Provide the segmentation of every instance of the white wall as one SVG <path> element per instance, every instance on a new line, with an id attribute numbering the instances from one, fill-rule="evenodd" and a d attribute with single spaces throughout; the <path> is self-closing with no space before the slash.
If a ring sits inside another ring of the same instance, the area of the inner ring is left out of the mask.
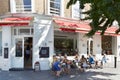
<path id="1" fill-rule="evenodd" d="M 2 70 L 9 70 L 10 66 L 10 54 L 11 40 L 11 27 L 4 27 L 6 26 L 2 27 L 2 55 L 3 53 L 2 58 L 3 56 L 2 65 Z M 4 58 L 4 48 L 8 48 L 7 47 L 9 48 L 9 53 L 7 54 L 9 54 L 8 58 Z"/>
<path id="2" fill-rule="evenodd" d="M 2 31 L 0 31 L 0 70 L 2 67 L 2 58 L 3 60 L 2 55 Z"/>
<path id="3" fill-rule="evenodd" d="M 16 13 L 16 9 L 15 0 L 10 0 L 10 9 L 11 13 Z"/>
<path id="4" fill-rule="evenodd" d="M 115 51 L 116 49 L 115 53 L 115 57 L 116 56 L 118 61 L 120 61 L 120 36 L 117 36 L 116 39 L 116 44 L 115 49 L 116 47 Z M 114 42 L 114 44 L 115 44 L 115 43 Z"/>
<path id="5" fill-rule="evenodd" d="M 78 42 L 78 46 L 77 44 L 79 50 L 79 54 L 87 54 L 87 41 L 88 37 L 85 37 L 85 34 L 79 33 L 78 32 L 78 37 L 77 38 Z M 102 52 L 101 47 L 101 36 L 99 35 L 94 35 L 93 38 L 93 54 L 101 54 L 101 50 Z"/>
<path id="6" fill-rule="evenodd" d="M 84 37 L 84 35 L 86 34 L 78 33 L 78 38 L 77 36 L 78 45 L 77 43 L 79 54 L 87 54 L 87 37 Z"/>
<path id="7" fill-rule="evenodd" d="M 101 36 L 99 35 L 94 35 L 93 38 L 93 54 L 101 54 L 102 49 L 101 48 Z"/>
<path id="8" fill-rule="evenodd" d="M 40 15 L 36 17 L 35 18 L 34 25 L 34 29 L 33 44 L 33 67 L 34 69 L 34 64 L 37 60 L 38 61 L 40 62 L 40 66 L 41 70 L 46 70 L 50 69 L 49 63 L 52 57 L 54 51 L 52 50 L 54 49 L 53 44 L 54 44 L 53 37 L 54 35 L 53 33 L 54 29 L 53 31 L 52 19 L 50 17 L 44 16 L 40 16 Z M 39 47 L 49 47 L 49 53 L 50 57 L 48 58 L 39 58 Z"/>

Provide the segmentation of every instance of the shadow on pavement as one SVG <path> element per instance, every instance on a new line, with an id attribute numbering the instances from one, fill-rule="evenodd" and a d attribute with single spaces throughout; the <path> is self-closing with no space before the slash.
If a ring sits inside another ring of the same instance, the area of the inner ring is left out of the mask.
<path id="1" fill-rule="evenodd" d="M 41 71 L 37 72 L 31 71 L 1 71 L 0 74 L 0 80 L 112 80 L 108 77 L 118 75 L 116 74 L 107 73 L 101 72 L 91 71 L 91 70 L 84 72 L 77 72 L 74 70 L 72 70 L 71 74 L 67 75 L 68 74 L 61 75 L 59 78 L 54 76 L 51 71 Z"/>

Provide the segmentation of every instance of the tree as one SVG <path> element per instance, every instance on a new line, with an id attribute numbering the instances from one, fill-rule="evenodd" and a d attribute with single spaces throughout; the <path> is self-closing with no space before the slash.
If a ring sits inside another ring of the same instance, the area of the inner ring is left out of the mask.
<path id="1" fill-rule="evenodd" d="M 80 5 L 80 9 L 82 9 L 86 6 L 83 6 L 88 3 L 90 3 L 90 8 L 91 6 L 90 10 L 89 10 L 85 12 L 82 13 L 84 14 L 86 14 L 89 15 L 82 20 L 88 20 L 92 21 L 90 23 L 91 30 L 85 35 L 89 36 L 93 36 L 98 30 L 101 34 L 101 35 L 105 35 L 104 34 L 107 28 L 111 27 L 112 23 L 115 21 L 117 21 L 119 26 L 120 26 L 120 16 L 119 18 L 120 14 L 120 0 L 68 0 L 70 1 L 68 2 L 66 7 L 68 8 L 72 5 L 76 3 L 78 1 L 79 1 Z M 120 32 L 120 27 L 114 32 L 117 34 Z"/>

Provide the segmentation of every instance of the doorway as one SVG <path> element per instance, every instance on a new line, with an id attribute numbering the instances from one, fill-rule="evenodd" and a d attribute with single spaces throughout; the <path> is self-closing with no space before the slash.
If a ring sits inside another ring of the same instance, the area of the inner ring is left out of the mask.
<path id="1" fill-rule="evenodd" d="M 90 37 L 87 41 L 87 54 L 91 54 L 92 56 L 93 52 L 93 39 L 91 38 Z"/>
<path id="2" fill-rule="evenodd" d="M 28 68 L 26 69 L 30 68 L 31 70 L 32 66 L 32 50 L 33 44 L 32 46 L 33 40 L 33 38 L 31 37 L 24 37 L 24 68 Z"/>

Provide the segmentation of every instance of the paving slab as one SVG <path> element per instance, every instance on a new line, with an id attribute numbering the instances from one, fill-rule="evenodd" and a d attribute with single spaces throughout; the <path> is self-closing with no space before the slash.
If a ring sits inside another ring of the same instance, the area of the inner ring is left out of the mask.
<path id="1" fill-rule="evenodd" d="M 23 71 L 0 71 L 0 80 L 119 80 L 120 78 L 120 62 L 117 63 L 117 68 L 114 68 L 113 64 L 107 64 L 107 65 L 102 68 L 104 69 L 88 69 L 84 72 L 75 72 L 77 71 L 73 69 L 69 75 L 65 74 L 59 77 L 59 78 L 54 76 L 50 70 L 46 71 L 40 71 L 34 72 L 33 70 Z"/>

